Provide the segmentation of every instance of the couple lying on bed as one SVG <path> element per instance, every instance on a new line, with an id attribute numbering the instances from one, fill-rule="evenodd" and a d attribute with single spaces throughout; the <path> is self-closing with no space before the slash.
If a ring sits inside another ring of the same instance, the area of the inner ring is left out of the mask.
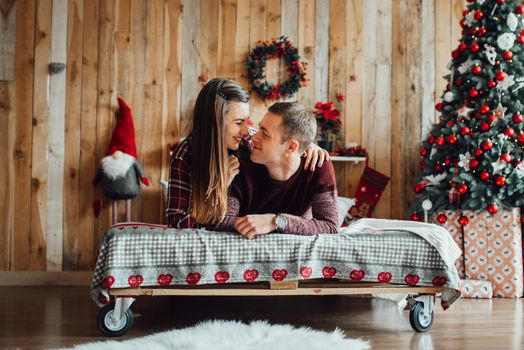
<path id="1" fill-rule="evenodd" d="M 303 234 L 338 233 L 338 214 L 334 171 L 331 162 L 323 160 L 329 156 L 313 143 L 317 128 L 314 113 L 297 103 L 282 102 L 273 104 L 261 121 L 257 132 L 250 136 L 247 124 L 249 115 L 248 94 L 233 81 L 221 79 L 213 79 L 204 86 L 197 99 L 193 115 L 193 129 L 189 136 L 175 147 L 171 160 L 167 210 L 169 226 L 180 228 L 204 227 L 212 230 L 238 232 L 247 238 L 272 232 Z"/>

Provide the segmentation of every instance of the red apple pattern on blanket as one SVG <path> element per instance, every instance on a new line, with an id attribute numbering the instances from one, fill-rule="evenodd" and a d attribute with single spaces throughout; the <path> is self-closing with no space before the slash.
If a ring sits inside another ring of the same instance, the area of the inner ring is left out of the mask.
<path id="1" fill-rule="evenodd" d="M 359 281 L 363 279 L 365 275 L 364 271 L 362 270 L 352 270 L 350 273 L 350 279 L 355 281 Z"/>
<path id="2" fill-rule="evenodd" d="M 99 294 L 98 297 L 98 301 L 103 304 L 108 304 L 109 302 L 108 298 L 102 294 Z"/>
<path id="3" fill-rule="evenodd" d="M 276 269 L 272 272 L 272 276 L 275 281 L 280 281 L 284 280 L 288 273 L 288 271 L 284 269 Z"/>
<path id="4" fill-rule="evenodd" d="M 105 278 L 101 284 L 101 289 L 103 290 L 107 290 L 114 284 L 115 280 L 115 279 L 112 275 L 105 277 Z"/>
<path id="5" fill-rule="evenodd" d="M 250 270 L 246 270 L 244 273 L 244 280 L 247 282 L 252 282 L 256 280 L 259 274 L 259 273 L 256 269 L 252 269 Z"/>
<path id="6" fill-rule="evenodd" d="M 215 274 L 215 279 L 217 283 L 223 283 L 227 282 L 228 279 L 229 281 L 230 276 L 229 272 L 225 271 L 220 271 Z"/>
<path id="7" fill-rule="evenodd" d="M 196 285 L 199 281 L 201 277 L 200 273 L 196 272 L 192 272 L 194 273 L 189 273 L 186 277 L 186 282 L 190 285 Z"/>
<path id="8" fill-rule="evenodd" d="M 307 266 L 303 266 L 305 267 L 301 267 L 300 272 L 301 276 L 305 279 L 309 279 L 311 277 L 312 273 L 312 268 Z"/>
<path id="9" fill-rule="evenodd" d="M 132 287 L 136 287 L 140 286 L 143 282 L 143 276 L 141 275 L 130 275 L 128 279 L 128 284 Z"/>
<path id="10" fill-rule="evenodd" d="M 433 285 L 439 287 L 443 286 L 447 281 L 446 277 L 442 276 L 435 276 L 432 281 Z"/>
<path id="11" fill-rule="evenodd" d="M 419 281 L 419 276 L 415 274 L 408 274 L 407 276 L 406 274 L 405 280 L 406 284 L 407 284 L 411 286 L 416 286 Z"/>
<path id="12" fill-rule="evenodd" d="M 383 283 L 387 283 L 391 280 L 392 276 L 393 275 L 389 272 L 380 272 L 377 278 L 379 282 Z"/>
<path id="13" fill-rule="evenodd" d="M 322 274 L 324 278 L 333 278 L 335 275 L 337 271 L 336 268 L 332 267 L 324 267 L 322 270 Z"/>
<path id="14" fill-rule="evenodd" d="M 160 274 L 158 277 L 157 281 L 160 286 L 167 286 L 172 282 L 173 276 L 170 274 Z"/>

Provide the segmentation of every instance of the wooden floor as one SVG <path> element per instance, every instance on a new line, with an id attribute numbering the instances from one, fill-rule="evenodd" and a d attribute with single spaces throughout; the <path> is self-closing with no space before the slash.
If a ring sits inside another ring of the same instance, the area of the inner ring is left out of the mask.
<path id="1" fill-rule="evenodd" d="M 398 310 L 395 304 L 389 301 L 360 297 L 274 297 L 270 298 L 204 297 L 143 297 L 138 299 L 132 307 L 134 312 L 141 315 L 135 319 L 135 325 L 124 338 L 137 337 L 172 328 L 178 328 L 193 325 L 199 321 L 213 318 L 239 320 L 267 319 L 272 322 L 309 326 L 316 329 L 331 331 L 338 327 L 344 330 L 348 337 L 360 337 L 372 341 L 374 349 L 498 349 L 524 349 L 524 299 L 461 300 L 448 311 L 437 308 L 434 326 L 428 333 L 420 334 L 411 330 L 407 311 Z M 87 288 L 69 287 L 1 287 L 0 292 L 0 349 L 36 349 L 69 346 L 85 342 L 104 340 L 95 324 L 98 309 L 91 300 Z"/>

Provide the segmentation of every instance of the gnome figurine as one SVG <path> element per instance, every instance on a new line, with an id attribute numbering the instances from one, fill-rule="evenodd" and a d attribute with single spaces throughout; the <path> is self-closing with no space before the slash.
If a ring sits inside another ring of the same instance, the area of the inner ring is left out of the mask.
<path id="1" fill-rule="evenodd" d="M 119 109 L 116 114 L 117 122 L 107 151 L 98 168 L 93 181 L 94 186 L 101 184 L 102 191 L 105 197 L 113 200 L 113 224 L 118 221 L 118 217 L 117 200 L 126 200 L 126 220 L 130 221 L 131 209 L 130 200 L 140 194 L 140 182 L 149 187 L 149 182 L 145 175 L 143 168 L 138 161 L 135 140 L 135 133 L 134 126 L 130 109 L 122 98 L 118 97 Z M 101 207 L 101 201 L 95 201 L 93 206 L 96 218 L 98 217 Z"/>

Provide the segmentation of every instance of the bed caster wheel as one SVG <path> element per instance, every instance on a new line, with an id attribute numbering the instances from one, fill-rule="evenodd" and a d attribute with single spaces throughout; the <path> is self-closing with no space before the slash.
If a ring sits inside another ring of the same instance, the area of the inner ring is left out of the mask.
<path id="1" fill-rule="evenodd" d="M 100 331 L 105 335 L 111 337 L 119 337 L 123 335 L 132 327 L 133 323 L 133 314 L 131 309 L 127 309 L 127 311 L 122 315 L 121 319 L 115 322 L 114 317 L 114 311 L 115 303 L 110 303 L 112 304 L 105 305 L 99 312 L 97 319 L 97 325 Z"/>
<path id="2" fill-rule="evenodd" d="M 433 310 L 429 316 L 424 310 L 423 304 L 420 302 L 416 302 L 410 311 L 410 323 L 413 329 L 418 332 L 425 332 L 429 330 L 432 326 L 434 318 L 434 314 Z"/>

